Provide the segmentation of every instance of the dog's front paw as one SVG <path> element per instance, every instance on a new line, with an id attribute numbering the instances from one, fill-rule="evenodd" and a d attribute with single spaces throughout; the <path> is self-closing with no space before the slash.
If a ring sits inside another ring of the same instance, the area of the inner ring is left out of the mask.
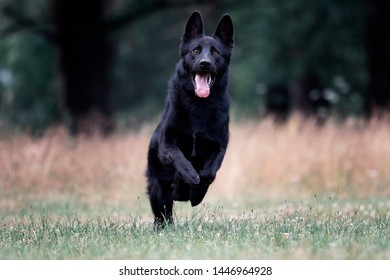
<path id="1" fill-rule="evenodd" d="M 184 181 L 189 184 L 194 184 L 196 185 L 200 183 L 200 177 L 196 171 L 194 172 L 190 172 L 188 173 L 184 176 L 183 177 Z"/>
<path id="2" fill-rule="evenodd" d="M 182 178 L 185 183 L 190 184 L 199 184 L 200 182 L 200 177 L 199 175 L 194 168 L 190 165 L 186 166 L 181 166 L 178 171 Z"/>
<path id="3" fill-rule="evenodd" d="M 209 187 L 209 184 L 201 184 L 197 186 L 191 186 L 190 191 L 190 198 L 191 206 L 193 207 L 199 205 L 202 201 L 206 194 Z"/>
<path id="4" fill-rule="evenodd" d="M 216 175 L 209 172 L 205 170 L 201 170 L 199 173 L 201 180 L 201 182 L 207 184 L 211 184 L 215 179 Z"/>

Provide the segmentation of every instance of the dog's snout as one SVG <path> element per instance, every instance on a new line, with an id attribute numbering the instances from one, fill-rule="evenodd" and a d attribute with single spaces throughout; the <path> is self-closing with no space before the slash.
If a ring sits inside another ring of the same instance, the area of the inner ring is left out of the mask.
<path id="1" fill-rule="evenodd" d="M 204 69 L 209 69 L 211 65 L 210 61 L 208 60 L 201 60 L 200 63 L 200 67 L 202 67 Z"/>

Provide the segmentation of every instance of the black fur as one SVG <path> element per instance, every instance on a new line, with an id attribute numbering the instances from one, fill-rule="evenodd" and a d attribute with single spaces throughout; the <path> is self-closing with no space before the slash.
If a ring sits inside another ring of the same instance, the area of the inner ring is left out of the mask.
<path id="1" fill-rule="evenodd" d="M 153 134 L 149 145 L 147 171 L 148 192 L 156 226 L 161 228 L 165 222 L 172 223 L 173 219 L 172 215 L 173 201 L 191 201 L 192 206 L 198 205 L 203 199 L 210 185 L 214 180 L 223 160 L 228 143 L 229 133 L 228 129 L 230 100 L 227 92 L 228 78 L 228 71 L 233 43 L 233 26 L 230 16 L 224 15 L 221 19 L 213 35 L 208 37 L 203 34 L 203 24 L 201 16 L 198 12 L 194 12 L 188 20 L 181 40 L 180 51 L 181 58 L 177 65 L 176 70 L 169 82 L 164 113 L 161 120 Z M 207 85 L 196 86 L 195 78 L 197 74 L 207 80 Z M 204 88 L 200 93 L 196 91 L 195 87 Z"/>

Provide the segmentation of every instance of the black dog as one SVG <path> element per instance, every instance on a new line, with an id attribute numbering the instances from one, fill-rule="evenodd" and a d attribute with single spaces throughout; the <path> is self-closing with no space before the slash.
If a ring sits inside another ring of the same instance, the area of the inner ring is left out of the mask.
<path id="1" fill-rule="evenodd" d="M 214 180 L 223 160 L 228 143 L 229 133 L 228 129 L 230 100 L 227 92 L 228 78 L 228 71 L 233 43 L 233 24 L 229 15 L 224 15 L 219 22 L 213 36 L 207 36 L 203 35 L 203 24 L 201 16 L 198 12 L 194 12 L 188 20 L 181 40 L 180 51 L 181 58 L 176 67 L 176 71 L 169 81 L 165 109 L 161 120 L 153 134 L 149 145 L 147 170 L 148 192 L 157 227 L 164 227 L 164 222 L 173 223 L 172 215 L 173 201 L 191 201 L 192 206 L 198 205 L 203 199 L 210 185 Z"/>

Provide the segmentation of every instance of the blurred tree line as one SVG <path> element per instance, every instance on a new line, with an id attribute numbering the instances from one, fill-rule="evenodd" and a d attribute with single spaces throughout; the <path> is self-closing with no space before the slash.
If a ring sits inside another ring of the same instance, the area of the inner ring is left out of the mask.
<path id="1" fill-rule="evenodd" d="M 194 9 L 200 10 L 205 20 L 206 31 L 209 35 L 222 14 L 227 12 L 232 16 L 235 27 L 235 46 L 232 60 L 230 90 L 234 104 L 232 111 L 234 117 L 261 117 L 272 113 L 279 120 L 285 120 L 294 110 L 315 118 L 321 123 L 331 116 L 340 119 L 350 116 L 368 116 L 386 111 L 390 105 L 390 38 L 389 25 L 390 1 L 386 0 L 256 0 L 81 0 L 0 0 L 0 127 L 18 127 L 37 132 L 56 122 L 67 122 L 75 133 L 95 127 L 105 134 L 112 131 L 115 125 L 128 126 L 155 119 L 163 108 L 167 82 L 179 57 L 178 48 L 185 22 Z"/>

